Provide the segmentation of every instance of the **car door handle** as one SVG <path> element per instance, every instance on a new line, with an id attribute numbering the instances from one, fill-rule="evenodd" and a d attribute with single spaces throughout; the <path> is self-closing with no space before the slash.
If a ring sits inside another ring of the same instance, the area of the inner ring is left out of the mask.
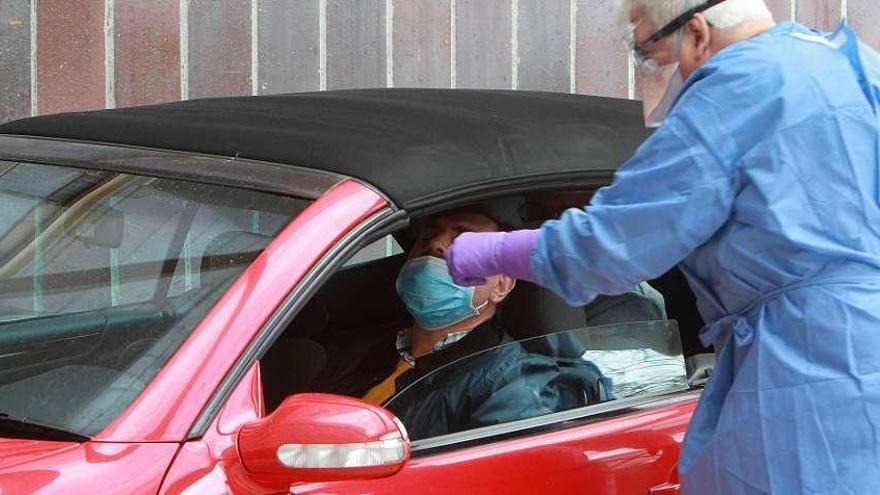
<path id="1" fill-rule="evenodd" d="M 680 495 L 680 483 L 664 483 L 663 484 L 657 485 L 653 487 L 648 490 L 648 495 Z"/>

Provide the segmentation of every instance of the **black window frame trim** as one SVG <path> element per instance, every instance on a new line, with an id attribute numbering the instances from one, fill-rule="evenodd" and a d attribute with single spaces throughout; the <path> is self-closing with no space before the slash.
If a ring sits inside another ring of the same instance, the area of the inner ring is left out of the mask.
<path id="1" fill-rule="evenodd" d="M 119 144 L 22 135 L 0 134 L 0 160 L 124 173 L 142 176 L 167 178 L 190 182 L 217 185 L 297 197 L 314 200 L 339 183 L 352 178 L 344 175 L 292 165 L 275 163 L 242 158 L 174 150 L 150 148 Z"/>

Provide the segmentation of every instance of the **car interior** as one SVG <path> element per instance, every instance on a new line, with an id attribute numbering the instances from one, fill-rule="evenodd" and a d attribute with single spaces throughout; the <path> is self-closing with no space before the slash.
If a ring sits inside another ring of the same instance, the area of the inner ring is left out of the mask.
<path id="1" fill-rule="evenodd" d="M 81 196 L 68 191 L 70 205 L 56 194 L 44 209 L 40 222 L 49 226 L 40 241 L 53 247 L 40 261 L 42 269 L 49 269 L 38 277 L 28 270 L 34 256 L 15 257 L 34 245 L 34 215 L 23 218 L 0 241 L 0 251 L 13 258 L 0 260 L 8 273 L 0 285 L 3 298 L 0 308 L 0 361 L 0 412 L 90 435 L 98 432 L 138 395 L 202 317 L 240 273 L 259 254 L 290 215 L 273 214 L 275 196 L 249 206 L 261 208 L 262 229 L 244 230 L 254 225 L 252 210 L 228 208 L 224 198 L 200 197 L 202 190 L 190 192 L 175 183 L 151 180 L 146 183 L 174 193 L 174 200 L 165 202 L 148 193 L 116 193 L 125 198 L 112 207 L 101 203 L 92 209 L 88 202 L 76 203 Z M 86 175 L 68 189 L 87 190 L 107 177 Z M 25 311 L 39 298 L 46 314 Z M 200 256 L 186 256 L 184 245 L 199 242 L 192 251 Z M 65 219 L 64 213 L 75 212 L 78 223 Z M 140 184 L 141 179 L 126 177 L 124 184 Z M 65 262 L 70 258 L 80 260 L 77 264 Z"/>
<path id="2" fill-rule="evenodd" d="M 395 291 L 395 279 L 406 258 L 406 250 L 415 241 L 421 221 L 414 217 L 407 228 L 392 234 L 403 253 L 375 256 L 365 261 L 346 264 L 328 279 L 296 316 L 261 360 L 266 410 L 271 413 L 288 395 L 303 392 L 323 392 L 359 397 L 391 373 L 398 359 L 395 343 L 397 332 L 411 324 L 411 319 Z M 499 311 L 500 324 L 511 337 L 520 340 L 590 325 L 583 307 L 570 307 L 560 297 L 548 290 L 520 280 Z M 556 218 L 568 207 L 581 207 L 589 202 L 592 191 L 524 193 L 479 203 L 507 228 L 535 228 L 548 219 Z M 676 267 L 660 277 L 648 282 L 664 296 L 668 320 L 677 321 L 681 339 L 681 352 L 686 360 L 693 356 L 704 356 L 711 352 L 701 345 L 697 335 L 704 322 L 697 311 L 695 298 L 683 276 Z M 614 302 L 603 307 L 609 318 L 614 319 Z M 360 253 L 356 258 L 366 258 Z"/>

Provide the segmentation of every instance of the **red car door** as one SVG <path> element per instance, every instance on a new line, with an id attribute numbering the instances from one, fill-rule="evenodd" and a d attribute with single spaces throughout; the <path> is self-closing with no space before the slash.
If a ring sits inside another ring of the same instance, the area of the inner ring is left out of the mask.
<path id="1" fill-rule="evenodd" d="M 634 398 L 593 406 L 590 411 L 564 413 L 542 427 L 510 424 L 503 428 L 457 436 L 453 439 L 440 437 L 414 443 L 411 459 L 395 474 L 381 479 L 294 484 L 291 489 L 296 494 L 319 494 L 407 493 L 414 490 L 426 494 L 466 493 L 470 494 L 491 493 L 556 494 L 572 493 L 609 494 L 650 494 L 661 495 L 677 493 L 677 462 L 683 435 L 699 395 L 695 390 L 645 398 Z M 255 493 L 261 490 L 251 483 L 238 460 L 236 448 L 236 435 L 241 425 L 260 416 L 262 401 L 258 367 L 255 366 L 236 389 L 203 438 L 189 442 L 183 446 L 166 478 L 160 493 Z"/>
<path id="2" fill-rule="evenodd" d="M 559 494 L 566 493 L 621 494 L 676 493 L 673 489 L 677 481 L 676 467 L 683 435 L 696 402 L 696 393 L 686 393 L 623 408 L 617 411 L 598 412 L 592 417 L 555 424 L 557 431 L 528 434 L 505 440 L 491 438 L 444 447 L 442 452 L 431 455 L 429 445 L 414 450 L 413 457 L 397 474 L 386 479 L 325 485 L 298 486 L 294 493 L 403 493 L 416 487 L 424 494 L 459 493 L 488 493 Z"/>

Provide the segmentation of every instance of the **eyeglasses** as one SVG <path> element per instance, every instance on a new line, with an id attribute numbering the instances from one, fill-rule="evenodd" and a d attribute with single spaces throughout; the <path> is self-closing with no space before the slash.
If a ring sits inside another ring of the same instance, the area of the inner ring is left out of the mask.
<path id="1" fill-rule="evenodd" d="M 652 34 L 646 39 L 640 42 L 633 42 L 632 49 L 638 71 L 644 75 L 649 75 L 657 72 L 660 67 L 656 60 L 651 57 L 648 51 L 649 47 L 657 42 L 679 30 L 695 15 L 711 8 L 727 0 L 709 0 L 704 3 L 687 10 L 683 13 Z"/>

